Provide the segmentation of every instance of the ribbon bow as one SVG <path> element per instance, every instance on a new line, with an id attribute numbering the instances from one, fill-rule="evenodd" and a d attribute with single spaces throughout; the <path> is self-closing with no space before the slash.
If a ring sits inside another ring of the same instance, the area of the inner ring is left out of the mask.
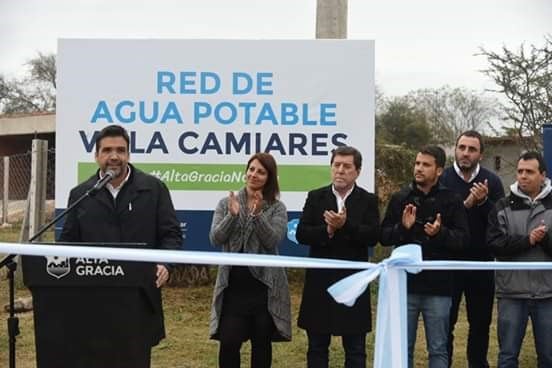
<path id="1" fill-rule="evenodd" d="M 350 306 L 354 304 L 356 300 L 366 289 L 371 281 L 379 276 L 380 280 L 378 295 L 374 365 L 375 368 L 399 367 L 407 367 L 407 334 L 403 332 L 407 331 L 406 294 L 406 273 L 401 270 L 405 270 L 411 273 L 419 273 L 422 269 L 417 267 L 422 261 L 422 254 L 420 246 L 415 244 L 410 244 L 396 248 L 392 253 L 391 256 L 369 269 L 361 271 L 341 280 L 329 287 L 328 291 L 337 302 Z"/>

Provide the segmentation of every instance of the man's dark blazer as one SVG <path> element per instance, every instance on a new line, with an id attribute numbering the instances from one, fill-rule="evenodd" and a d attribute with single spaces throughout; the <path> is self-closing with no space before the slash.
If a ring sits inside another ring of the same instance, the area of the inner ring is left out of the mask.
<path id="1" fill-rule="evenodd" d="M 310 247 L 309 256 L 315 258 L 328 258 L 357 261 L 368 261 L 368 248 L 376 245 L 379 232 L 379 218 L 378 201 L 376 196 L 355 185 L 354 189 L 345 201 L 347 218 L 343 227 L 335 232 L 333 237 L 329 238 L 323 215 L 324 211 L 329 210 L 337 211 L 337 202 L 331 186 L 324 187 L 309 192 L 297 230 L 296 237 L 299 243 Z M 369 287 L 358 300 L 352 308 L 335 302 L 327 291 L 328 287 L 343 278 L 359 270 L 343 270 L 307 269 L 298 322 L 299 327 L 312 332 L 339 335 L 368 332 L 371 330 L 370 293 Z"/>
<path id="2" fill-rule="evenodd" d="M 182 238 L 180 226 L 167 187 L 158 179 L 131 166 L 131 175 L 118 194 L 115 200 L 106 187 L 93 196 L 85 199 L 67 216 L 59 241 L 70 242 L 144 243 L 144 248 L 159 249 L 177 249 L 182 247 Z M 136 331 L 135 323 L 125 322 L 130 314 L 139 316 L 140 336 L 133 336 L 129 342 L 136 346 L 128 347 L 129 354 L 139 350 L 146 353 L 165 336 L 161 294 L 153 278 L 150 284 L 136 290 L 120 288 L 103 289 L 93 295 L 83 294 L 82 298 L 90 298 L 90 302 L 101 307 L 94 315 L 82 316 L 84 324 L 93 329 L 109 318 L 113 319 L 113 326 L 111 336 L 105 336 L 101 345 L 91 341 L 78 344 L 90 349 L 90 353 L 83 366 L 101 366 L 103 361 L 101 355 L 109 356 L 112 349 L 117 356 L 125 356 L 122 352 L 115 352 L 126 339 L 125 331 Z M 98 179 L 98 173 L 76 187 L 70 192 L 69 205 L 94 185 Z M 133 362 L 127 361 L 117 366 L 133 366 L 138 367 L 146 357 Z M 111 366 L 118 365 L 112 361 Z M 117 315 L 125 317 L 117 319 Z M 67 352 L 72 347 L 68 345 Z M 80 366 L 78 362 L 73 366 Z"/>

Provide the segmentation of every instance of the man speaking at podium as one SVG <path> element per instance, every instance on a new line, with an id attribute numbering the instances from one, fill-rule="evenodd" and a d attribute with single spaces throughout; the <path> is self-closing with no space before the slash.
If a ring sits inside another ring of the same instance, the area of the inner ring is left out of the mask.
<path id="1" fill-rule="evenodd" d="M 145 243 L 144 248 L 167 249 L 179 249 L 182 243 L 181 229 L 167 187 L 160 180 L 137 169 L 129 163 L 129 135 L 125 129 L 116 125 L 109 125 L 100 131 L 95 143 L 95 158 L 99 168 L 96 174 L 70 191 L 69 205 L 95 185 L 100 188 L 93 195 L 80 203 L 67 217 L 59 241 L 72 242 Z M 150 367 L 150 357 L 151 347 L 157 345 L 165 335 L 160 287 L 169 279 L 169 265 L 157 265 L 150 284 L 142 288 L 127 290 L 123 288 L 102 288 L 99 294 L 86 295 L 98 308 L 90 315 L 82 314 L 82 333 L 86 334 L 86 328 L 94 329 L 94 319 L 111 327 L 99 338 L 86 337 L 74 343 L 85 346 L 66 347 L 65 358 L 77 360 L 68 366 L 97 368 Z M 139 317 L 138 323 L 133 323 L 129 313 Z M 70 357 L 72 351 L 78 351 L 80 356 Z M 129 336 L 129 330 L 137 336 Z"/>

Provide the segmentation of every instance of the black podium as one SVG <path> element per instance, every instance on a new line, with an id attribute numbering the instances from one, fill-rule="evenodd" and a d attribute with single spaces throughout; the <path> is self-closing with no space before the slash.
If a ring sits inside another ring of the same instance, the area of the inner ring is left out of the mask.
<path id="1" fill-rule="evenodd" d="M 143 362 L 149 362 L 149 356 L 152 344 L 151 337 L 155 322 L 152 315 L 161 315 L 154 294 L 160 292 L 155 286 L 155 265 L 150 263 L 113 261 L 104 259 L 96 259 L 32 256 L 24 256 L 22 262 L 24 283 L 31 291 L 33 298 L 34 320 L 37 364 L 38 368 L 128 368 L 149 367 Z"/>

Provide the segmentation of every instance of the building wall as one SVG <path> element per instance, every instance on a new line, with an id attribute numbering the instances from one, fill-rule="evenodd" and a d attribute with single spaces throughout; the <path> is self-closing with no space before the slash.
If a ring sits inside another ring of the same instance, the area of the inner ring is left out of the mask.
<path id="1" fill-rule="evenodd" d="M 20 154 L 32 151 L 32 140 L 36 138 L 37 139 L 48 140 L 48 149 L 55 148 L 55 133 L 51 133 L 46 133 L 34 135 L 35 134 L 0 136 L 0 157 L 5 156 L 10 156 L 16 154 Z"/>
<path id="2" fill-rule="evenodd" d="M 526 150 L 522 145 L 517 142 L 506 142 L 502 141 L 497 143 L 487 144 L 484 155 L 483 156 L 482 165 L 496 173 L 501 178 L 506 194 L 508 194 L 510 185 L 516 181 L 516 167 L 519 156 Z"/>
<path id="3" fill-rule="evenodd" d="M 15 154 L 25 153 L 31 151 L 32 145 L 32 139 L 36 138 L 40 139 L 44 139 L 48 141 L 48 148 L 55 148 L 55 113 L 34 113 L 32 114 L 26 114 L 11 116 L 0 116 L 0 156 L 9 156 Z"/>
<path id="4" fill-rule="evenodd" d="M 55 148 L 55 114 L 49 113 L 37 113 L 14 116 L 0 116 L 0 188 L 3 188 L 4 169 L 4 157 L 9 156 L 9 200 L 23 200 L 27 198 L 30 178 L 32 141 L 34 139 L 42 139 L 47 141 L 49 150 L 48 157 L 47 190 L 47 198 L 53 198 L 55 191 L 54 185 L 55 159 L 52 149 Z M 3 198 L 3 189 L 1 195 Z"/>

